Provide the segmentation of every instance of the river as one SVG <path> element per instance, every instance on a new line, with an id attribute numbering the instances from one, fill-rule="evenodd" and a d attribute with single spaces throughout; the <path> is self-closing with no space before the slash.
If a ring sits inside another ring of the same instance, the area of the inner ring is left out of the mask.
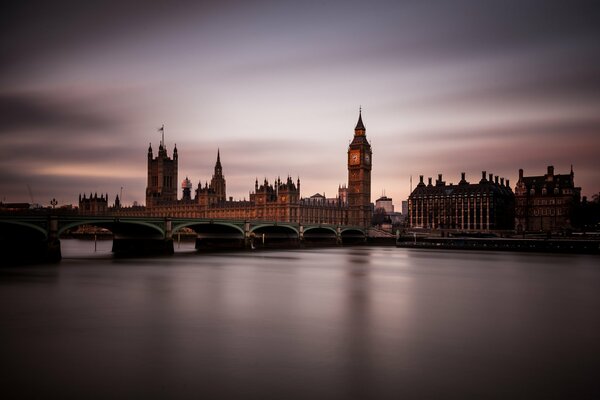
<path id="1" fill-rule="evenodd" d="M 191 243 L 182 243 L 172 257 L 112 259 L 109 241 L 99 241 L 96 253 L 92 241 L 62 240 L 63 260 L 59 265 L 0 268 L 0 391 L 10 398 L 137 398 L 268 399 L 555 398 L 600 398 L 600 257 L 589 255 L 551 255 L 503 252 L 445 251 L 383 247 L 351 247 L 196 254 Z"/>

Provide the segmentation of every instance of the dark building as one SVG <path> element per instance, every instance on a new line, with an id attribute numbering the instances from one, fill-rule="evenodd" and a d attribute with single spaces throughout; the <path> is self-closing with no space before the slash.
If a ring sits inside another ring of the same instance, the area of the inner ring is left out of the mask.
<path id="1" fill-rule="evenodd" d="M 462 231 L 485 231 L 514 229 L 514 195 L 507 179 L 495 177 L 491 173 L 486 180 L 486 172 L 483 170 L 481 180 L 473 185 L 465 180 L 465 173 L 461 173 L 461 180 L 457 185 L 449 184 L 442 180 L 442 174 L 438 174 L 438 179 L 433 185 L 432 178 L 428 178 L 428 184 L 424 184 L 422 174 L 420 178 L 420 182 L 408 198 L 408 215 L 407 222 L 409 227 L 432 229 L 452 229 Z"/>
<path id="2" fill-rule="evenodd" d="M 373 213 L 370 201 L 371 175 L 371 147 L 365 136 L 366 130 L 359 111 L 359 118 L 355 128 L 353 140 L 348 149 L 348 185 L 338 187 L 338 197 L 329 199 L 320 195 L 302 199 L 300 192 L 300 179 L 294 181 L 288 176 L 286 180 L 276 179 L 271 183 L 266 179 L 261 185 L 256 179 L 254 189 L 249 195 L 249 199 L 236 201 L 226 196 L 226 184 L 219 150 L 211 181 L 199 182 L 193 197 L 191 181 L 187 177 L 181 184 L 183 191 L 181 200 L 177 199 L 176 189 L 178 156 L 176 147 L 172 159 L 168 157 L 163 137 L 157 157 L 153 158 L 152 148 L 148 148 L 148 179 L 145 208 L 122 208 L 114 213 L 125 215 L 208 218 L 223 219 L 270 220 L 306 223 L 319 223 L 341 225 L 353 225 L 368 227 Z"/>
<path id="3" fill-rule="evenodd" d="M 371 182 L 372 152 L 371 147 L 366 137 L 366 129 L 362 120 L 361 112 L 359 112 L 359 118 L 355 130 L 353 139 L 348 149 L 348 221 L 349 225 L 353 225 L 366 227 L 371 225 L 372 214 L 371 197 Z"/>
<path id="4" fill-rule="evenodd" d="M 100 197 L 96 194 L 92 195 L 91 192 L 88 198 L 86 195 L 79 195 L 79 214 L 84 215 L 101 215 L 106 213 L 108 209 L 108 194 L 106 194 L 106 198 L 102 193 Z M 117 196 L 116 203 L 118 204 L 119 201 Z"/>
<path id="5" fill-rule="evenodd" d="M 173 159 L 168 156 L 166 147 L 163 139 L 160 143 L 157 156 L 153 159 L 153 151 L 150 143 L 148 150 L 148 169 L 146 196 L 146 206 L 150 207 L 161 204 L 168 204 L 177 201 L 178 165 L 178 155 L 176 145 L 173 151 Z"/>
<path id="6" fill-rule="evenodd" d="M 570 173 L 555 175 L 553 166 L 547 166 L 547 174 L 538 176 L 523 176 L 523 169 L 519 169 L 519 180 L 515 188 L 516 207 L 515 211 L 516 217 L 516 227 L 518 231 L 552 231 L 571 228 L 573 214 L 580 201 L 581 188 L 574 186 L 574 173 L 572 167 Z"/>
<path id="7" fill-rule="evenodd" d="M 222 167 L 220 159 L 220 150 L 218 150 L 217 155 L 217 160 L 214 169 L 214 173 L 212 177 L 210 186 L 214 191 L 216 196 L 217 202 L 222 202 L 226 201 L 226 182 L 222 172 Z"/>

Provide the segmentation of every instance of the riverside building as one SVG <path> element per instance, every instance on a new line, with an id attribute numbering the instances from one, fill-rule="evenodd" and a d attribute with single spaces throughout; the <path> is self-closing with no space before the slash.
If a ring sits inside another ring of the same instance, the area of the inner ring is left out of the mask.
<path id="1" fill-rule="evenodd" d="M 431 176 L 426 185 L 421 174 L 419 183 L 410 195 L 408 201 L 408 217 L 406 221 L 411 228 L 439 229 L 447 229 L 461 231 L 477 231 L 510 230 L 514 228 L 514 204 L 515 198 L 508 181 L 490 174 L 486 178 L 486 171 L 482 171 L 482 179 L 477 183 L 469 183 L 465 178 L 465 173 L 461 173 L 461 181 L 457 184 L 447 184 L 442 178 L 442 174 L 438 174 L 438 178 L 433 184 Z"/>
<path id="2" fill-rule="evenodd" d="M 575 208 L 579 205 L 581 188 L 574 185 L 574 174 L 572 166 L 569 174 L 554 174 L 554 166 L 547 166 L 547 174 L 536 176 L 524 176 L 523 169 L 519 169 L 519 180 L 515 188 L 516 208 L 516 225 L 517 231 L 553 231 L 572 228 L 572 218 Z"/>

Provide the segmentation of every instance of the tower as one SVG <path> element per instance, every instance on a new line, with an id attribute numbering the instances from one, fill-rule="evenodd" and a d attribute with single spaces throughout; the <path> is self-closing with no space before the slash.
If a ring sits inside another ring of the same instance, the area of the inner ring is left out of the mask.
<path id="1" fill-rule="evenodd" d="M 217 159 L 214 170 L 214 173 L 211 180 L 210 186 L 214 191 L 217 198 L 217 202 L 222 202 L 226 201 L 226 182 L 222 172 L 222 167 L 220 159 L 220 150 L 218 150 Z"/>
<path id="2" fill-rule="evenodd" d="M 366 129 L 362 121 L 361 109 L 359 111 L 359 117 L 352 142 L 349 146 L 348 151 L 348 224 L 366 227 L 370 225 L 372 214 L 370 199 L 371 193 L 371 183 L 372 153 L 371 147 L 366 137 Z"/>
<path id="3" fill-rule="evenodd" d="M 178 152 L 175 144 L 172 159 L 168 156 L 163 137 L 160 143 L 157 156 L 153 159 L 153 151 L 150 143 L 148 150 L 147 159 L 148 167 L 146 197 L 146 206 L 151 207 L 158 204 L 163 203 L 175 202 L 177 200 L 178 166 Z M 162 131 L 164 136 L 164 126 L 158 130 Z"/>

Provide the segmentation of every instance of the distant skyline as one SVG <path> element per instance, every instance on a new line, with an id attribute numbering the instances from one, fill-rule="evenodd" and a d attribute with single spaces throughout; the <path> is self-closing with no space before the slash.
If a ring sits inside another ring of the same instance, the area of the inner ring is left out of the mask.
<path id="1" fill-rule="evenodd" d="M 123 186 L 123 203 L 145 202 L 147 143 L 157 151 L 163 123 L 169 155 L 176 142 L 179 154 L 179 182 L 188 176 L 195 185 L 210 180 L 219 148 L 229 196 L 247 199 L 256 178 L 301 177 L 303 197 L 322 192 L 332 198 L 347 180 L 346 153 L 362 105 L 367 136 L 373 147 L 372 202 L 384 192 L 398 207 L 408 197 L 411 174 L 415 186 L 420 175 L 435 177 L 442 172 L 445 181 L 457 183 L 463 171 L 471 182 L 479 181 L 482 170 L 510 179 L 513 189 L 521 167 L 527 175 L 543 175 L 551 164 L 560 175 L 574 167 L 576 184 L 587 197 L 600 192 L 600 6 L 594 1 L 460 1 L 324 2 L 250 1 L 196 2 L 161 1 L 149 3 L 126 1 L 63 1 L 14 4 L 5 11 L 0 34 L 0 200 L 10 202 L 30 201 L 29 185 L 35 202 L 47 205 L 54 196 L 61 204 L 76 204 L 78 193 L 108 193 L 112 202 Z"/>

